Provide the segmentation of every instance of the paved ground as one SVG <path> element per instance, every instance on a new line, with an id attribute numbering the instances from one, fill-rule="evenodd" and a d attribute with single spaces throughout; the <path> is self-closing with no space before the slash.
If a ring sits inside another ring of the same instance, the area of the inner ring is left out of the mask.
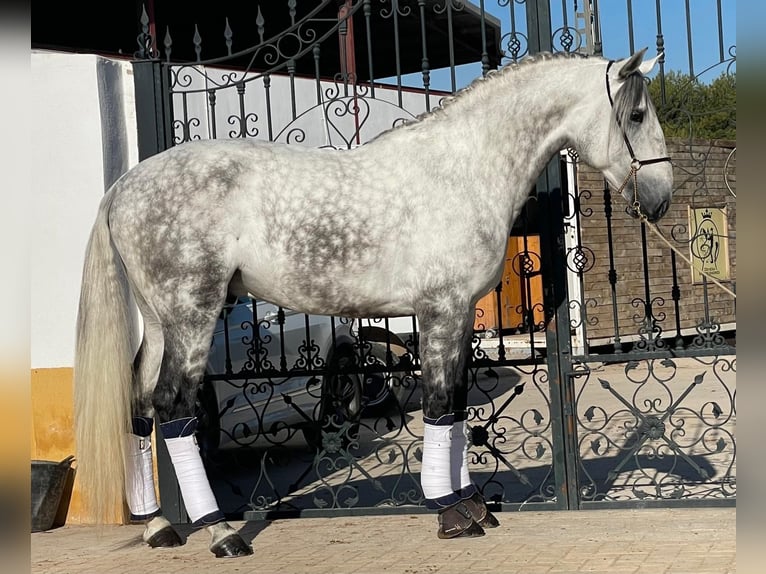
<path id="1" fill-rule="evenodd" d="M 207 549 L 207 532 L 183 530 L 182 535 L 188 537 L 185 547 L 154 551 L 140 543 L 141 526 L 87 527 L 73 525 L 31 535 L 32 573 L 136 573 L 153 572 L 168 574 L 198 572 L 234 573 L 343 574 L 359 573 L 413 574 L 481 572 L 535 574 L 576 574 L 584 572 L 660 574 L 732 574 L 736 571 L 735 508 L 604 510 L 499 513 L 502 526 L 477 539 L 443 541 L 436 539 L 434 515 L 416 515 L 295 519 L 266 522 L 238 522 L 234 524 L 253 545 L 256 554 L 244 559 L 216 559 Z"/>

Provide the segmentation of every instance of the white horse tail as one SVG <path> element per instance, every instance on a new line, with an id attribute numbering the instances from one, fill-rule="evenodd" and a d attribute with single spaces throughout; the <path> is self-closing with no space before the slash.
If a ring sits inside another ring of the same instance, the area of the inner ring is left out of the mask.
<path id="1" fill-rule="evenodd" d="M 86 251 L 78 313 L 74 373 L 74 406 L 77 472 L 84 507 L 98 523 L 123 523 L 126 439 L 131 427 L 131 382 L 132 376 L 131 323 L 128 305 L 128 286 L 123 263 L 111 240 L 108 218 L 114 195 L 109 191 L 102 200 Z"/>

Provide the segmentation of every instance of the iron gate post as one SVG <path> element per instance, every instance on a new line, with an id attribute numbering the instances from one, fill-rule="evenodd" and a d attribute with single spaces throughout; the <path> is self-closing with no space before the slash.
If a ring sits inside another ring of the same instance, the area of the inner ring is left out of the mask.
<path id="1" fill-rule="evenodd" d="M 554 473 L 556 485 L 556 504 L 558 508 L 571 509 L 578 507 L 576 461 L 574 448 L 576 443 L 571 386 L 568 375 L 571 356 L 569 329 L 570 325 L 566 277 L 566 256 L 564 244 L 563 209 L 563 187 L 560 160 L 557 153 L 539 177 L 536 186 L 540 216 L 540 234 L 541 266 L 543 281 L 543 296 L 546 320 L 546 349 L 551 409 Z M 526 11 L 529 55 L 553 50 L 553 35 L 551 21 L 550 0 L 527 0 Z"/>
<path id="2" fill-rule="evenodd" d="M 172 147 L 172 112 L 169 94 L 169 68 L 156 59 L 132 61 L 134 79 L 138 149 L 140 161 Z M 163 514 L 171 523 L 184 523 L 188 521 L 180 490 L 168 451 L 158 429 L 155 435 L 159 495 Z M 159 420 L 155 420 L 155 428 L 159 429 Z"/>
<path id="3" fill-rule="evenodd" d="M 134 79 L 135 92 L 137 132 L 139 159 L 141 161 L 172 146 L 172 112 L 169 94 L 169 67 L 164 65 L 159 59 L 137 60 L 132 62 Z"/>

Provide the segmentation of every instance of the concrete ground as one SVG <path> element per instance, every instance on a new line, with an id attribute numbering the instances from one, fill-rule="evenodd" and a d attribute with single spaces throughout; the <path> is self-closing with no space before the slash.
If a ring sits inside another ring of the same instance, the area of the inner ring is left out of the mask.
<path id="1" fill-rule="evenodd" d="M 31 535 L 32 573 L 135 573 L 154 572 L 165 574 L 200 572 L 233 573 L 358 574 L 452 574 L 478 572 L 538 574 L 598 572 L 614 574 L 733 574 L 736 570 L 736 508 L 685 508 L 673 509 L 605 510 L 497 513 L 502 525 L 480 538 L 443 541 L 435 537 L 436 522 L 434 514 L 289 519 L 266 522 L 233 522 L 255 551 L 253 556 L 235 559 L 216 559 L 208 550 L 208 533 L 179 527 L 186 544 L 179 548 L 154 550 L 141 543 L 141 525 L 98 527 L 71 525 Z"/>

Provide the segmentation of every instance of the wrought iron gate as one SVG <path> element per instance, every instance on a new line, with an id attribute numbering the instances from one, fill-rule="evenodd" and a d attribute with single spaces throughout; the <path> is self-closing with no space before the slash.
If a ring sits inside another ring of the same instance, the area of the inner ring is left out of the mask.
<path id="1" fill-rule="evenodd" d="M 735 298 L 693 271 L 666 246 L 614 205 L 608 185 L 570 151 L 550 161 L 511 235 L 503 280 L 477 307 L 469 380 L 472 474 L 488 500 L 499 509 L 559 509 L 617 505 L 734 504 L 736 489 Z M 669 21 L 659 0 L 654 14 L 595 1 L 501 0 L 493 3 L 452 0 L 309 0 L 231 7 L 242 12 L 219 22 L 221 42 L 209 58 L 209 16 L 187 31 L 192 43 L 179 45 L 172 23 L 159 39 L 149 33 L 156 23 L 144 14 L 135 69 L 141 158 L 186 140 L 221 137 L 252 137 L 303 145 L 349 148 L 361 144 L 383 130 L 433 108 L 474 77 L 538 51 L 583 51 L 618 58 L 634 52 L 636 38 L 650 37 L 658 51 L 672 44 L 662 30 L 681 25 L 678 14 Z M 261 302 L 240 299 L 224 311 L 213 343 L 208 373 L 200 393 L 201 447 L 222 510 L 234 517 L 423 511 L 418 471 L 422 444 L 417 320 L 410 318 L 361 320 L 305 316 Z M 735 141 L 698 137 L 698 118 L 680 93 L 666 90 L 665 58 L 659 75 L 660 111 L 690 117 L 688 133 L 669 142 L 676 172 L 676 205 L 660 226 L 679 250 L 706 264 L 730 289 L 735 289 Z M 163 510 L 178 521 L 184 518 L 182 504 L 162 442 L 158 441 Z M 710 67 L 734 76 L 735 57 L 722 0 L 718 0 L 718 51 Z M 689 90 L 696 85 L 691 27 L 694 15 L 686 4 Z M 617 38 L 600 32 L 602 21 L 625 17 L 628 31 Z"/>

